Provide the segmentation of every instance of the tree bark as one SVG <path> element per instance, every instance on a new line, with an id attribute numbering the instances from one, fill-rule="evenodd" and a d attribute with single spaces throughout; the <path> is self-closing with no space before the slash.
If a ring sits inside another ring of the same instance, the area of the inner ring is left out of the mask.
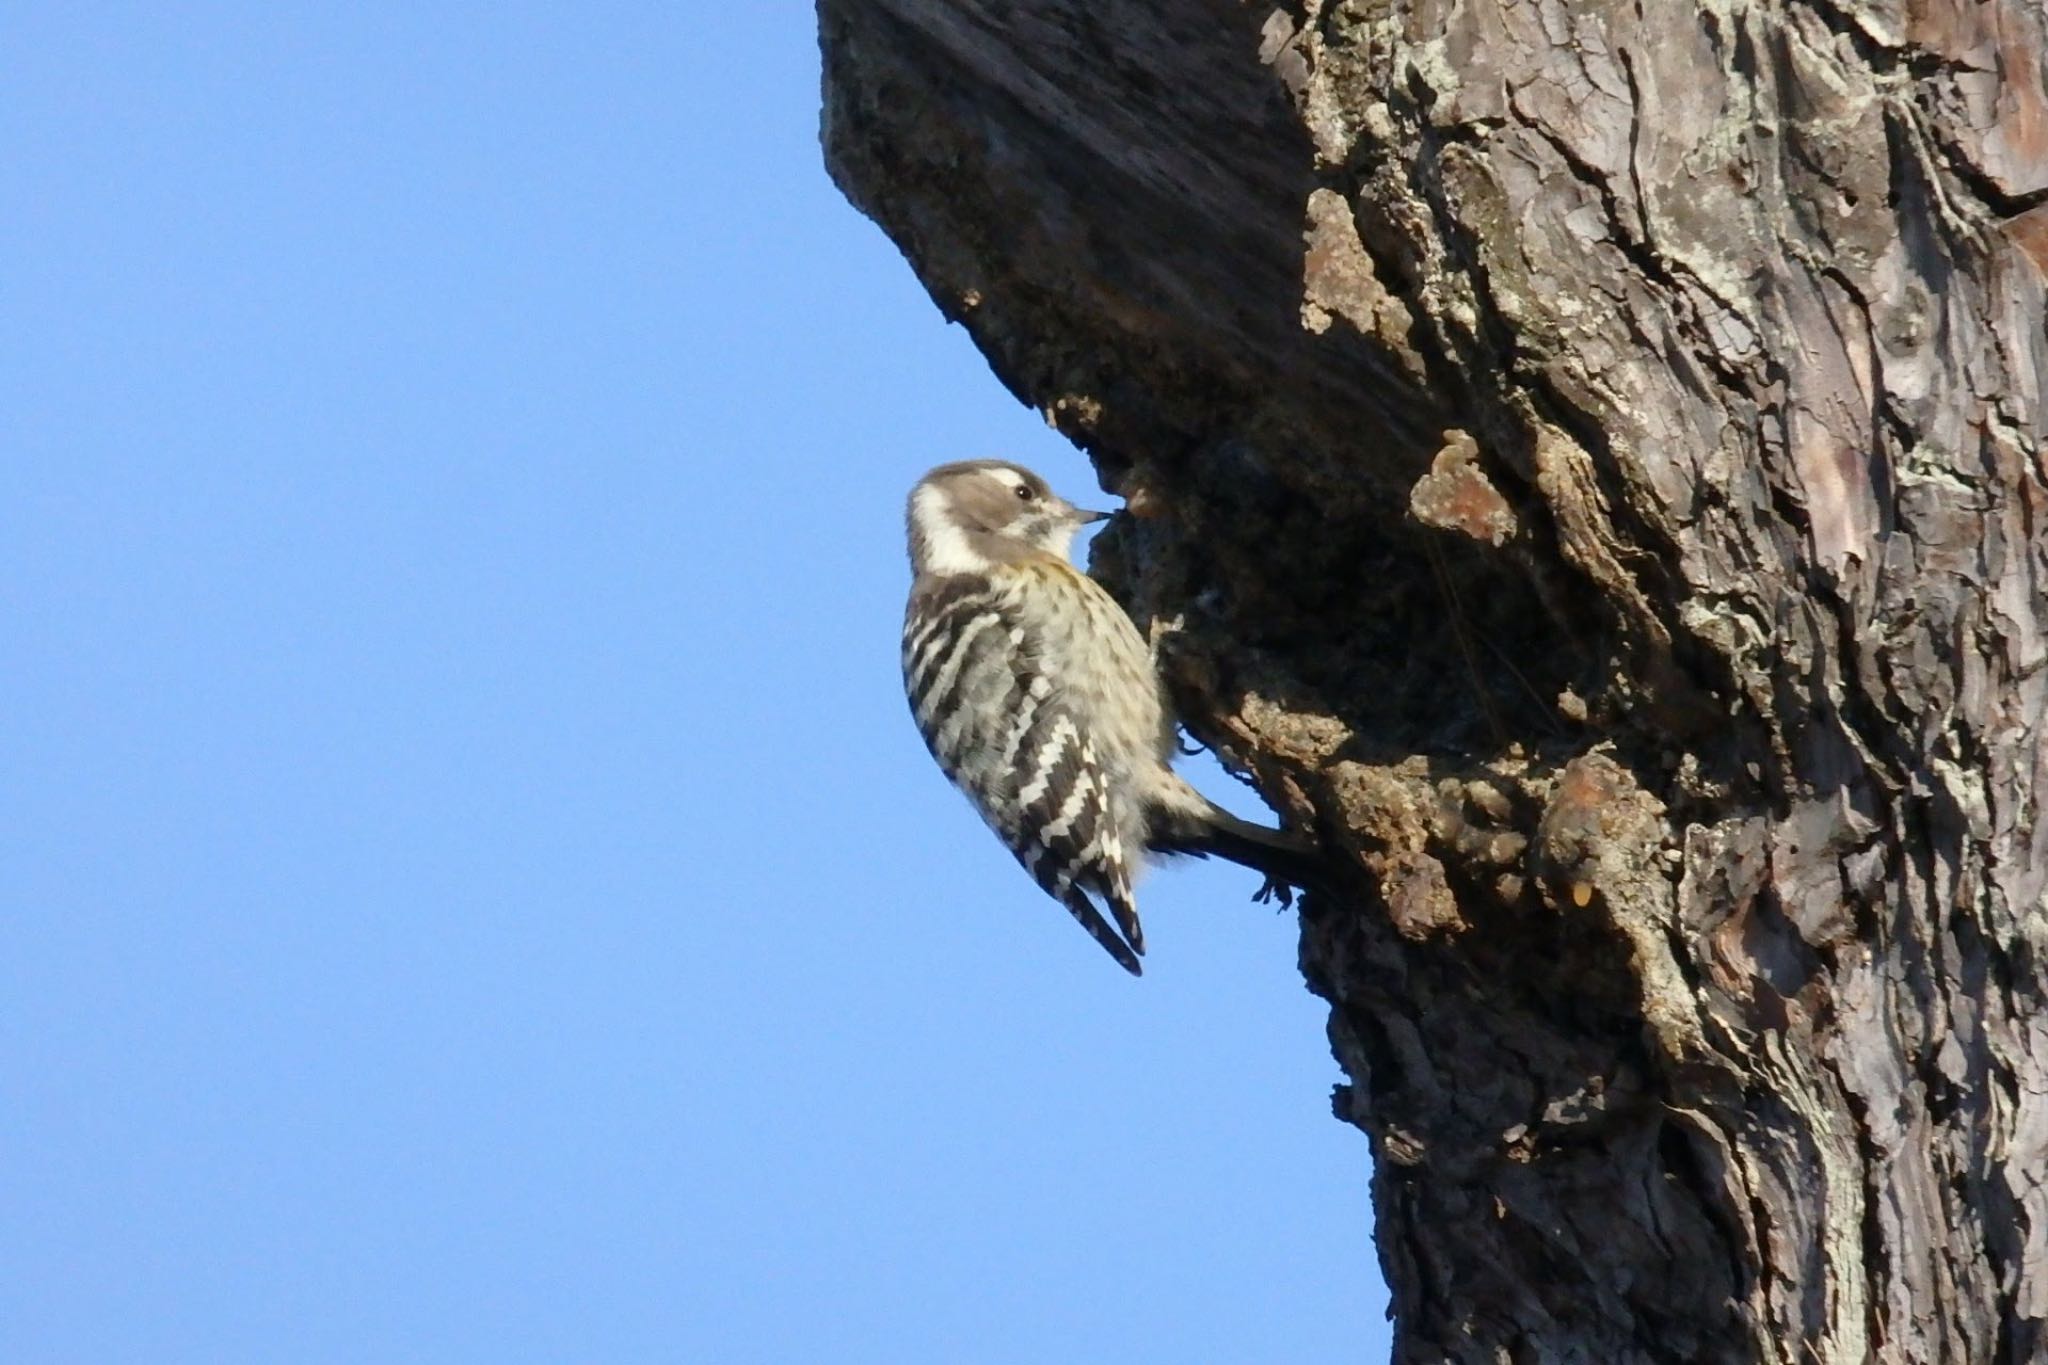
<path id="1" fill-rule="evenodd" d="M 2048 1358 L 2048 824 L 2048 594 L 2044 274 L 2048 267 L 2048 24 L 2038 0 L 1524 0 L 1293 0 L 821 0 L 827 163 L 1014 391 L 1085 448 L 1132 511 L 1102 537 L 1095 566 L 1154 633 L 1185 721 L 1330 850 L 1341 886 L 1303 903 L 1301 960 L 1348 1078 L 1335 1109 L 1372 1138 L 1380 1248 L 1403 1362 L 2028 1361 Z"/>

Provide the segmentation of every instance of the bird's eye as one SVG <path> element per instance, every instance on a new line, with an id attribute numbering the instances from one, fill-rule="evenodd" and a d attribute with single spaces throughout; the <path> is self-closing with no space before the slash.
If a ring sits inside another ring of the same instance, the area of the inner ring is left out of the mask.
<path id="1" fill-rule="evenodd" d="M 1015 490 L 1019 499 L 1027 502 L 1036 499 L 1036 493 L 1029 484 L 1019 484 Z"/>

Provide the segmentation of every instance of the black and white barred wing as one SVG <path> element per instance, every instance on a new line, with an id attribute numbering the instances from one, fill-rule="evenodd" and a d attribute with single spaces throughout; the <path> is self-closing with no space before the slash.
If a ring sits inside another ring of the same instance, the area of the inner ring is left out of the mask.
<path id="1" fill-rule="evenodd" d="M 917 725 L 936 761 L 1044 890 L 1067 907 L 1076 920 L 1125 969 L 1137 975 L 1144 941 L 1134 904 L 1129 859 L 1139 851 L 1125 847 L 1119 799 L 1082 717 L 1068 704 L 1058 677 L 1058 661 L 1047 657 L 1041 633 L 1030 619 L 1025 596 L 1007 589 L 1000 576 L 954 575 L 920 586 L 912 597 L 905 627 L 903 659 L 906 688 Z M 1088 897 L 1091 891 L 1105 900 L 1123 932 L 1119 938 Z"/>

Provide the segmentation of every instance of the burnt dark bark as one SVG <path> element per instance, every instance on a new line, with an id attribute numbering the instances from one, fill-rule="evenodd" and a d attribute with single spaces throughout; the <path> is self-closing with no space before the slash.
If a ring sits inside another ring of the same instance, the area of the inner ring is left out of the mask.
<path id="1" fill-rule="evenodd" d="M 1783 3 L 1101 0 L 821 0 L 828 164 L 1013 389 L 1084 446 L 1133 511 L 1104 537 L 1097 566 L 1157 634 L 1186 720 L 1334 853 L 1346 889 L 1306 900 L 1301 955 L 1348 1077 L 1336 1109 L 1372 1137 L 1381 1258 L 1394 1294 L 1398 1361 L 2021 1361 L 2048 1358 L 2048 833 L 2038 816 L 2048 767 L 2043 270 L 2048 264 L 2048 24 L 2035 0 L 1787 0 Z"/>

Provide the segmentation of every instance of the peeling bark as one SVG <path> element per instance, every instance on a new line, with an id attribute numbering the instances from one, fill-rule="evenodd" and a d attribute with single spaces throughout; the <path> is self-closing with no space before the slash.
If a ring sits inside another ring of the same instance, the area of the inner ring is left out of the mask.
<path id="1" fill-rule="evenodd" d="M 1307 898 L 1300 956 L 1348 1078 L 1335 1108 L 1372 1137 L 1379 1238 L 1403 1361 L 2032 1361 L 2048 1354 L 2048 1019 L 2040 954 L 2048 945 L 2048 639 L 2044 272 L 2048 270 L 2048 17 L 2030 0 L 1650 1 L 1307 0 L 1249 7 L 1215 0 L 821 0 L 827 163 L 1015 392 L 1087 449 L 1134 510 L 1100 541 L 1097 567 L 1156 634 L 1187 722 L 1342 861 L 1343 888 Z"/>

